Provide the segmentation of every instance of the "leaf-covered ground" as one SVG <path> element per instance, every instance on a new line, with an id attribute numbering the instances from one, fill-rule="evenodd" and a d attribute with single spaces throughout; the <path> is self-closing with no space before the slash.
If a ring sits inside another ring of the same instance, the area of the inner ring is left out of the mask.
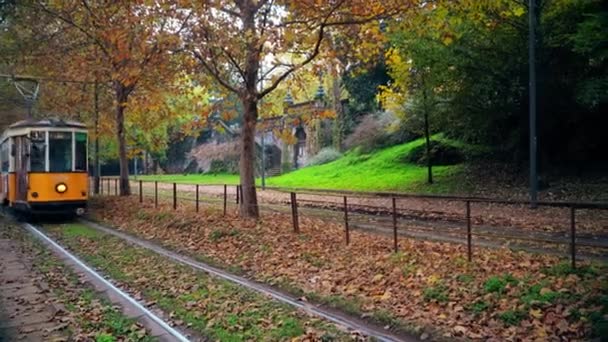
<path id="1" fill-rule="evenodd" d="M 31 262 L 31 272 L 47 285 L 52 295 L 50 299 L 55 307 L 61 308 L 54 316 L 56 324 L 47 331 L 62 331 L 70 341 L 93 341 L 102 342 L 125 341 L 154 341 L 146 329 L 134 320 L 126 317 L 121 313 L 120 308 L 114 306 L 80 279 L 78 275 L 70 268 L 66 266 L 52 253 L 20 228 L 1 220 L 0 237 L 11 239 L 27 257 L 26 259 Z M 61 341 L 64 339 L 53 339 L 53 341 Z M 27 307 L 27 300 L 23 305 Z"/>
<path id="2" fill-rule="evenodd" d="M 391 253 L 392 242 L 384 237 L 355 232 L 351 233 L 351 245 L 344 246 L 342 226 L 306 218 L 301 219 L 301 234 L 293 234 L 289 217 L 279 214 L 265 217 L 259 222 L 240 220 L 234 217 L 223 218 L 216 209 L 208 209 L 195 216 L 191 207 L 183 207 L 176 212 L 163 203 L 158 210 L 148 203 L 138 204 L 136 198 L 107 198 L 93 200 L 92 216 L 126 231 L 182 251 L 302 295 L 312 300 L 323 302 L 353 313 L 358 313 L 394 327 L 402 325 L 419 333 L 421 337 L 487 339 L 499 340 L 528 338 L 582 340 L 590 337 L 606 335 L 606 315 L 608 311 L 608 285 L 606 265 L 584 263 L 575 271 L 555 257 L 530 254 L 503 249 L 489 250 L 475 247 L 473 263 L 466 262 L 464 246 L 400 239 L 400 253 Z"/>
<path id="3" fill-rule="evenodd" d="M 318 319 L 306 316 L 290 307 L 271 300 L 259 294 L 222 280 L 214 278 L 185 266 L 180 265 L 152 252 L 130 245 L 118 238 L 97 231 L 79 224 L 65 224 L 45 227 L 51 234 L 80 256 L 126 288 L 136 296 L 145 300 L 149 306 L 163 310 L 173 324 L 196 332 L 204 339 L 224 341 L 275 341 L 292 340 L 296 341 L 331 340 L 347 341 L 360 338 L 340 331 L 334 326 Z"/>

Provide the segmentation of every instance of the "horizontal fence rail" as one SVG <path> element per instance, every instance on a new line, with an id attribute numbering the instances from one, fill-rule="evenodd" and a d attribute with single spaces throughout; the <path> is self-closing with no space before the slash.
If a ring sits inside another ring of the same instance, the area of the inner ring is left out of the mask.
<path id="1" fill-rule="evenodd" d="M 363 192 L 340 190 L 323 190 L 317 189 L 266 187 L 263 192 L 274 192 L 280 196 L 267 203 L 260 201 L 259 206 L 262 211 L 273 212 L 291 215 L 294 234 L 300 232 L 300 216 L 312 217 L 344 224 L 344 238 L 346 246 L 350 244 L 350 231 L 353 227 L 374 233 L 381 233 L 392 237 L 392 250 L 396 253 L 399 249 L 398 237 L 424 238 L 425 234 L 442 233 L 440 241 L 466 244 L 466 256 L 469 261 L 473 260 L 473 236 L 477 245 L 491 245 L 495 239 L 521 241 L 531 244 L 544 244 L 567 245 L 572 268 L 576 267 L 577 247 L 608 249 L 608 236 L 597 239 L 582 238 L 581 234 L 577 235 L 577 210 L 608 210 L 608 203 L 603 202 L 537 201 L 538 207 L 567 208 L 569 225 L 560 236 L 534 236 L 534 232 L 528 231 L 523 236 L 508 229 L 516 229 L 514 225 L 506 227 L 496 227 L 492 225 L 474 224 L 472 216 L 472 204 L 493 204 L 526 207 L 531 203 L 523 200 L 514 200 L 478 197 L 397 193 L 393 192 Z M 214 184 L 190 184 L 184 183 L 136 180 L 131 182 L 131 188 L 137 195 L 141 204 L 146 196 L 153 198 L 155 208 L 159 207 L 159 196 L 170 200 L 175 211 L 182 202 L 194 202 L 195 211 L 199 212 L 201 203 L 222 206 L 223 216 L 227 215 L 227 206 L 242 206 L 243 189 L 240 185 Z M 460 214 L 436 210 L 430 213 L 441 216 L 441 220 L 422 219 L 415 209 L 399 207 L 400 202 L 408 199 L 420 199 L 435 202 L 439 201 L 462 202 L 463 208 Z M 100 178 L 100 195 L 118 195 L 118 179 L 114 177 Z M 391 201 L 385 206 L 350 202 L 349 199 L 374 199 Z M 400 220 L 408 221 L 407 229 L 401 229 Z M 541 246 L 527 249 L 542 251 L 548 248 Z M 323 198 L 302 198 L 302 196 L 315 196 Z M 211 187 L 220 191 L 206 191 Z M 115 186 L 112 193 L 111 182 Z M 94 188 L 91 181 L 90 188 Z"/>

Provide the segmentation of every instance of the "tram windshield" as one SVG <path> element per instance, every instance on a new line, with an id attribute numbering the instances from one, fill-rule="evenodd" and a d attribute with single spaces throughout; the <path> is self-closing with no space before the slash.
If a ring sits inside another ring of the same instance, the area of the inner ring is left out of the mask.
<path id="1" fill-rule="evenodd" d="M 49 163 L 50 161 L 49 170 L 51 172 L 72 172 L 72 132 L 49 132 Z"/>

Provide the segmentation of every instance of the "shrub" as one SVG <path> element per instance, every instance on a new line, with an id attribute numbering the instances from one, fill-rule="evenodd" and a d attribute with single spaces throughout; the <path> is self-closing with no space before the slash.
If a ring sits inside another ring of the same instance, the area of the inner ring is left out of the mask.
<path id="1" fill-rule="evenodd" d="M 321 149 L 318 153 L 307 161 L 308 166 L 325 164 L 333 161 L 341 157 L 342 155 L 340 152 L 333 148 L 329 147 L 330 148 L 325 148 Z"/>
<path id="2" fill-rule="evenodd" d="M 360 148 L 362 152 L 366 153 L 376 149 L 400 143 L 399 134 L 394 134 L 388 133 L 398 120 L 390 113 L 382 113 L 380 114 L 372 114 L 365 116 L 350 135 L 345 140 L 345 146 L 349 149 L 356 147 Z"/>
<path id="3" fill-rule="evenodd" d="M 465 158 L 464 153 L 456 147 L 440 141 L 435 141 L 431 140 L 431 152 L 430 150 L 431 160 L 433 165 L 454 165 L 463 162 Z M 405 158 L 405 162 L 418 164 L 421 165 L 426 165 L 427 161 L 426 144 L 422 144 L 411 151 Z"/>
<path id="4" fill-rule="evenodd" d="M 210 164 L 209 169 L 207 173 L 215 174 L 228 173 L 233 174 L 238 173 L 238 160 L 233 160 L 233 158 L 227 158 L 224 160 L 212 160 Z"/>
<path id="5" fill-rule="evenodd" d="M 196 167 L 198 172 L 221 173 L 234 173 L 238 172 L 238 162 L 240 157 L 239 144 L 237 140 L 223 143 L 207 143 L 199 145 L 192 149 L 188 154 L 187 157 L 196 162 Z"/>

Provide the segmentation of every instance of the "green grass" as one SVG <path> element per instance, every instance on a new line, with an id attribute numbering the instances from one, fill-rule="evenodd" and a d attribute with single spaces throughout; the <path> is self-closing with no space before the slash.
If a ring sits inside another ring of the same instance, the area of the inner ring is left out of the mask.
<path id="1" fill-rule="evenodd" d="M 411 142 L 363 154 L 355 150 L 347 152 L 342 158 L 326 164 L 307 167 L 286 174 L 266 179 L 266 185 L 275 187 L 296 188 L 333 189 L 364 191 L 393 191 L 443 193 L 456 192 L 466 190 L 460 176 L 463 170 L 463 165 L 439 166 L 433 167 L 434 184 L 427 184 L 427 167 L 405 162 L 406 156 L 414 149 L 424 144 L 424 139 L 419 139 Z M 239 175 L 219 174 L 215 175 L 207 174 L 173 175 L 157 175 L 139 176 L 142 180 L 196 184 L 227 184 L 231 185 L 239 183 Z M 432 138 L 459 148 L 468 153 L 480 153 L 473 147 L 437 135 Z M 256 181 L 260 185 L 260 178 Z"/>
<path id="2" fill-rule="evenodd" d="M 438 166 L 433 168 L 434 184 L 430 185 L 426 183 L 427 171 L 426 167 L 404 162 L 405 157 L 415 148 L 424 144 L 424 140 L 419 139 L 408 143 L 398 145 L 366 154 L 360 154 L 355 151 L 348 152 L 341 158 L 333 162 L 321 165 L 308 167 L 280 176 L 270 178 L 266 181 L 269 186 L 318 188 L 323 189 L 337 189 L 371 191 L 400 191 L 423 192 L 453 192 L 459 184 L 455 181 L 462 170 L 462 166 L 458 165 L 450 166 Z"/>
<path id="3" fill-rule="evenodd" d="M 468 306 L 468 310 L 469 310 L 478 315 L 487 310 L 490 306 L 487 302 L 483 301 L 477 301 Z"/>
<path id="4" fill-rule="evenodd" d="M 519 324 L 522 320 L 526 319 L 527 315 L 526 313 L 520 310 L 509 310 L 502 313 L 498 316 L 501 321 L 503 321 L 504 324 L 508 326 L 514 326 Z"/>
<path id="5" fill-rule="evenodd" d="M 485 281 L 483 286 L 485 291 L 488 293 L 497 293 L 501 294 L 504 293 L 508 284 L 517 285 L 518 281 L 516 278 L 509 274 L 506 274 L 502 276 L 491 276 Z"/>
<path id="6" fill-rule="evenodd" d="M 99 237 L 101 234 L 97 231 L 91 229 L 81 224 L 64 224 L 62 230 L 63 228 L 63 234 L 67 237 L 74 238 L 82 236 L 82 237 L 93 238 Z"/>
<path id="7" fill-rule="evenodd" d="M 423 298 L 428 302 L 434 301 L 441 302 L 446 302 L 449 298 L 447 292 L 447 287 L 440 283 L 433 286 L 427 287 L 423 290 Z"/>

